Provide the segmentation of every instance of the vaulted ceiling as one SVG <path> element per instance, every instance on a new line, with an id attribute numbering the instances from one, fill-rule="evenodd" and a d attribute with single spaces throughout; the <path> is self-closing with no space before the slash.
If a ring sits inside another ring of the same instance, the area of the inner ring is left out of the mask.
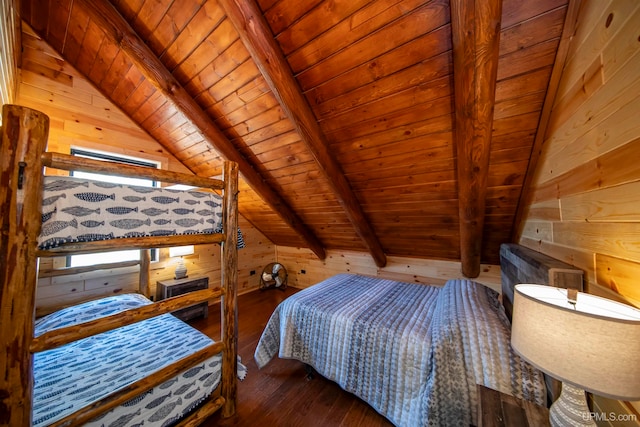
<path id="1" fill-rule="evenodd" d="M 240 213 L 277 245 L 309 248 L 321 259 L 329 248 L 369 252 L 379 267 L 392 255 L 463 261 L 463 273 L 474 278 L 481 262 L 498 264 L 498 245 L 512 240 L 526 200 L 526 191 L 563 61 L 563 44 L 571 35 L 578 2 L 563 0 L 374 0 L 111 0 L 21 0 L 21 18 L 118 107 L 198 176 L 219 176 L 223 159 L 238 161 L 241 174 Z"/>

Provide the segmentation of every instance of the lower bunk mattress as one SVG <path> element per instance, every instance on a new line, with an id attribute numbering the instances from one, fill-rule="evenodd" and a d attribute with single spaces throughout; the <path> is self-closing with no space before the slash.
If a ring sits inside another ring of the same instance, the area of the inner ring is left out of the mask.
<path id="1" fill-rule="evenodd" d="M 209 337 L 170 314 L 166 314 L 77 341 L 54 349 L 34 354 L 33 426 L 46 426 L 148 375 L 213 343 Z M 110 410 L 87 424 L 97 426 L 168 425 L 184 416 L 211 394 L 221 380 L 221 355 L 218 354 L 190 368 L 162 384 L 127 402 Z M 123 294 L 85 303 L 61 310 L 37 320 L 35 328 L 36 337 L 51 330 L 84 322 L 151 303 L 146 297 L 136 294 Z M 245 375 L 245 367 L 239 364 L 239 378 Z"/>
<path id="2" fill-rule="evenodd" d="M 276 308 L 265 328 L 257 346 L 254 356 L 259 369 L 276 356 L 298 360 L 311 366 L 320 374 L 361 398 L 397 426 L 465 426 L 477 424 L 477 400 L 476 383 L 540 404 L 545 404 L 545 387 L 542 373 L 518 357 L 510 347 L 510 326 L 495 291 L 475 282 L 467 280 L 450 280 L 442 287 L 414 284 L 348 274 L 340 274 L 294 294 Z"/>

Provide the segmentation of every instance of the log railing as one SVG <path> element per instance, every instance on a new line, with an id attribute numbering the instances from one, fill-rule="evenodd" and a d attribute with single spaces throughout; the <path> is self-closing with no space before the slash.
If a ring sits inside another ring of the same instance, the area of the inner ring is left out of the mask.
<path id="1" fill-rule="evenodd" d="M 213 301 L 225 293 L 220 289 L 206 289 L 185 294 L 140 307 L 131 309 L 101 318 L 49 331 L 33 339 L 30 348 L 33 353 L 44 351 L 101 333 L 174 311 L 203 302 Z"/>

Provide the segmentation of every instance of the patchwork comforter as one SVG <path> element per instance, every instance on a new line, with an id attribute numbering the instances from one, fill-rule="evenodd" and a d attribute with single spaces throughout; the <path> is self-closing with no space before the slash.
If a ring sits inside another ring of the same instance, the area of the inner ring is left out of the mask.
<path id="1" fill-rule="evenodd" d="M 397 426 L 464 426 L 476 423 L 477 400 L 476 383 L 541 404 L 545 404 L 545 388 L 542 374 L 517 356 L 510 347 L 510 326 L 494 290 L 469 280 L 449 280 L 443 288 L 344 274 L 331 278 L 288 298 L 276 308 L 264 330 L 254 354 L 258 367 L 263 367 L 276 355 L 282 358 L 293 358 L 310 365 L 320 374 L 360 397 Z"/>
<path id="2" fill-rule="evenodd" d="M 33 426 L 46 426 L 184 357 L 213 343 L 210 338 L 170 314 L 166 314 L 84 339 L 50 350 L 34 354 Z M 107 412 L 86 425 L 105 426 L 166 425 L 180 418 L 196 406 L 217 387 L 221 376 L 221 355 L 218 354 L 194 366 L 155 388 Z M 44 317 L 36 322 L 35 333 L 36 337 L 51 330 L 80 323 L 151 303 L 144 295 L 126 294 L 109 297 L 68 308 Z M 239 377 L 243 378 L 247 368 L 239 364 Z"/>
<path id="3" fill-rule="evenodd" d="M 115 239 L 116 238 L 193 234 L 209 234 L 222 232 L 222 198 L 215 193 L 198 191 L 184 191 L 172 189 L 119 184 L 81 179 L 71 177 L 47 176 L 44 181 L 44 189 L 42 205 L 42 227 L 38 242 L 40 249 L 49 249 L 65 243 Z M 244 248 L 242 233 L 238 229 L 238 248 Z"/>

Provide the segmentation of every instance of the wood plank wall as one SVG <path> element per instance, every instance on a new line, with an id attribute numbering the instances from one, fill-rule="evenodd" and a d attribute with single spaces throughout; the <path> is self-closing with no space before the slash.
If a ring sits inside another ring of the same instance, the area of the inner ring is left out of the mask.
<path id="1" fill-rule="evenodd" d="M 462 277 L 460 262 L 389 256 L 385 267 L 378 268 L 368 253 L 339 250 L 328 250 L 326 260 L 319 260 L 310 250 L 290 247 L 276 246 L 276 259 L 285 266 L 289 275 L 288 285 L 300 288 L 306 288 L 333 275 L 346 272 L 408 282 L 437 285 L 442 285 L 449 279 Z M 474 280 L 500 292 L 501 282 L 499 265 L 482 264 L 479 277 Z"/>
<path id="2" fill-rule="evenodd" d="M 48 151 L 68 152 L 71 147 L 84 147 L 116 154 L 143 158 L 160 163 L 162 168 L 189 173 L 183 165 L 114 106 L 60 56 L 24 24 L 22 36 L 22 59 L 18 103 L 42 111 L 50 117 L 50 125 Z"/>
<path id="3" fill-rule="evenodd" d="M 640 1 L 583 1 L 578 28 L 571 44 L 534 180 L 534 191 L 520 243 L 579 267 L 586 272 L 586 287 L 589 292 L 640 306 L 640 109 Z M 605 413 L 619 413 L 626 408 L 634 414 L 635 423 L 628 425 L 638 425 L 640 405 L 600 400 L 598 406 Z"/>
<path id="4" fill-rule="evenodd" d="M 23 57 L 17 103 L 45 112 L 50 119 L 49 151 L 68 153 L 71 147 L 87 148 L 136 157 L 160 162 L 163 168 L 188 173 L 187 169 L 154 140 L 142 131 L 83 78 L 46 44 L 25 27 L 25 31 L 22 35 Z M 106 270 L 67 276 L 39 279 L 37 293 L 37 314 L 44 314 L 58 307 L 115 293 L 134 292 L 138 289 L 138 266 L 113 270 Z M 259 273 L 266 264 L 273 261 L 275 246 L 247 221 L 240 217 L 239 222 L 247 247 L 239 251 L 239 292 L 246 292 L 259 287 Z M 219 286 L 221 264 L 219 247 L 215 245 L 204 245 L 195 247 L 195 254 L 184 258 L 190 277 L 208 276 L 210 286 Z M 158 280 L 171 279 L 177 260 L 168 258 L 168 249 L 161 249 L 160 262 L 152 263 L 151 280 L 151 295 L 155 295 L 155 285 Z M 60 268 L 64 266 L 65 258 L 48 258 L 41 260 L 40 269 Z"/>
<path id="5" fill-rule="evenodd" d="M 584 1 L 576 34 L 571 44 L 534 180 L 533 201 L 529 207 L 520 243 L 565 261 L 586 271 L 588 291 L 622 299 L 640 307 L 640 216 L 640 119 L 640 3 L 636 1 Z"/>
<path id="6" fill-rule="evenodd" d="M 17 88 L 18 65 L 20 57 L 20 32 L 18 12 L 18 7 L 15 0 L 3 0 L 0 4 L 0 105 L 12 103 L 15 103 Z M 0 116 L 0 125 L 2 120 Z"/>

